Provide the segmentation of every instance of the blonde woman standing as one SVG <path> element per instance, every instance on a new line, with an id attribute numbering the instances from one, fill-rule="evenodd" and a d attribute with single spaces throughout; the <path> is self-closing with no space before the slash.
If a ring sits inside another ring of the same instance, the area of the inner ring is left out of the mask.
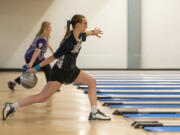
<path id="1" fill-rule="evenodd" d="M 53 50 L 48 41 L 52 30 L 51 25 L 51 23 L 47 21 L 44 21 L 41 25 L 41 27 L 39 31 L 36 35 L 35 38 L 32 43 L 29 47 L 25 54 L 25 60 L 28 68 L 31 68 L 43 61 L 45 58 L 44 56 L 47 50 L 48 47 L 53 55 Z M 48 82 L 50 78 L 50 72 L 51 68 L 49 64 L 48 64 L 41 68 L 41 70 L 45 73 L 46 81 Z M 13 92 L 16 85 L 16 84 L 20 84 L 20 76 L 18 77 L 12 81 L 10 81 L 8 82 L 8 86 Z"/>

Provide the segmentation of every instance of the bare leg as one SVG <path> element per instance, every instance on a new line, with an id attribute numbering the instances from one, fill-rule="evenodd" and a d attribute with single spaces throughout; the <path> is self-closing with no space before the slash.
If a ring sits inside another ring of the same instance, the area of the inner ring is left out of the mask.
<path id="1" fill-rule="evenodd" d="M 46 100 L 52 95 L 60 88 L 62 84 L 56 81 L 49 81 L 44 87 L 42 91 L 38 94 L 29 96 L 23 99 L 18 102 L 19 103 L 19 107 L 21 107 L 36 103 L 44 102 Z"/>
<path id="2" fill-rule="evenodd" d="M 52 82 L 48 82 L 41 92 L 39 94 L 33 95 L 23 99 L 17 103 L 11 104 L 5 104 L 5 106 L 2 113 L 3 118 L 1 119 L 6 120 L 9 115 L 13 113 L 14 113 L 16 108 L 26 106 L 35 103 L 43 102 L 56 92 L 56 90 L 60 88 L 62 84 L 58 82 L 54 81 L 50 81 Z M 92 77 L 85 73 L 86 72 L 81 71 L 78 77 L 76 78 L 75 83 L 78 83 L 83 84 L 88 86 L 88 94 L 91 106 L 91 111 L 89 116 L 89 120 L 110 120 L 112 119 L 108 116 L 107 116 L 97 108 L 97 104 L 96 89 L 96 80 L 92 78 Z"/>
<path id="3" fill-rule="evenodd" d="M 80 73 L 74 82 L 77 83 L 83 84 L 88 86 L 88 94 L 91 106 L 96 106 L 97 104 L 96 89 L 96 80 L 89 75 L 82 71 Z"/>

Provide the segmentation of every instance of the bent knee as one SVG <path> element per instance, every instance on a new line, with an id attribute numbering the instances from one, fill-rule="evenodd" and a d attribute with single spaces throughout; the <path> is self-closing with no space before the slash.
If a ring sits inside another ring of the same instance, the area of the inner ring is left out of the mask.
<path id="1" fill-rule="evenodd" d="M 89 87 L 96 87 L 96 80 L 93 78 L 91 78 L 88 84 Z"/>

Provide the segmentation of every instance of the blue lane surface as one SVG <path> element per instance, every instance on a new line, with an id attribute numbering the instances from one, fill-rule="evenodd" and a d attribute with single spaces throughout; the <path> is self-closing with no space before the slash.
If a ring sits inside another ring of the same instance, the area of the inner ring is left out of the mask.
<path id="1" fill-rule="evenodd" d="M 124 117 L 131 118 L 180 118 L 180 114 L 123 114 Z"/>
<path id="2" fill-rule="evenodd" d="M 180 126 L 175 126 L 177 127 L 145 127 L 144 130 L 154 132 L 180 132 Z"/>
<path id="3" fill-rule="evenodd" d="M 152 88 L 146 87 L 132 88 L 134 87 L 130 88 L 98 88 L 98 87 L 95 89 L 100 90 L 180 90 L 180 88 L 174 88 L 176 87 L 172 88 L 170 88 L 162 87 L 164 88 L 160 87 Z M 81 88 L 84 90 L 88 90 L 88 89 L 86 86 L 85 88 Z"/>
<path id="4" fill-rule="evenodd" d="M 143 92 L 141 93 L 97 93 L 98 96 L 104 96 L 108 95 L 106 96 L 110 95 L 112 96 L 115 95 L 180 95 L 180 93 L 179 92 L 175 93 L 154 93 L 150 92 L 152 93 L 147 92 Z"/>
<path id="5" fill-rule="evenodd" d="M 139 86 L 165 86 L 163 87 L 170 86 L 179 86 L 180 84 L 180 83 L 174 84 L 99 84 L 97 83 L 96 85 L 97 87 L 101 85 L 102 87 L 102 85 L 107 86 L 132 86 L 130 85 Z M 85 87 L 83 86 L 87 87 L 88 86 L 82 85 L 80 84 L 79 86 L 79 84 L 76 86 L 81 87 Z"/>
<path id="6" fill-rule="evenodd" d="M 139 81 L 140 80 L 144 81 L 147 80 L 152 80 L 150 81 L 154 80 L 155 82 L 155 80 L 159 81 L 160 79 L 160 81 L 164 80 L 173 81 L 180 81 L 180 77 L 178 78 L 168 78 L 170 77 L 166 78 L 162 77 L 157 78 L 153 77 L 148 77 L 144 78 L 146 77 L 131 78 L 130 77 L 128 78 L 122 78 L 114 77 L 110 77 L 104 78 L 106 77 L 100 77 L 102 78 L 98 77 L 99 78 L 93 77 L 97 80 L 95 81 L 99 81 L 102 80 L 100 81 L 107 80 L 109 81 L 110 79 L 111 81 L 116 80 L 116 81 L 121 80 L 135 80 Z"/>
<path id="7" fill-rule="evenodd" d="M 143 89 L 137 90 L 132 89 L 134 90 L 127 90 L 119 89 L 121 90 L 114 89 L 116 90 L 110 89 L 104 89 L 106 90 L 101 89 L 97 89 L 96 92 L 99 93 L 134 93 L 132 92 L 137 93 L 141 93 L 142 92 L 149 93 L 147 92 L 152 93 L 159 93 L 157 92 L 162 93 L 178 93 L 179 92 L 180 94 L 180 89 L 166 90 L 161 90 L 163 89 L 160 90 L 156 90 L 158 89 L 154 90 L 146 90 L 148 89 L 141 90 Z M 87 92 L 89 90 L 87 89 L 83 89 L 84 92 Z"/>
<path id="8" fill-rule="evenodd" d="M 109 105 L 110 108 L 180 108 L 180 105 L 172 104 L 167 105 L 165 104 L 143 104 L 145 105 L 141 104 L 143 105 L 139 104 L 140 105 L 136 104 L 138 105 L 134 104 L 131 104 L 133 105 Z"/>
<path id="9" fill-rule="evenodd" d="M 99 99 L 99 100 L 104 102 L 109 101 L 113 101 L 111 102 L 116 101 L 141 101 L 139 102 L 146 101 L 180 101 L 180 97 L 179 99 L 177 98 L 162 98 L 158 99 L 157 97 L 157 99 L 151 98 L 147 99 L 149 98 L 142 99 L 144 98 L 131 98 L 127 99 Z"/>
<path id="10" fill-rule="evenodd" d="M 147 81 L 143 80 L 139 81 L 98 81 L 97 79 L 96 83 L 99 84 L 106 84 L 110 83 L 108 84 L 120 83 L 118 84 L 125 83 L 143 83 L 141 84 L 146 83 L 156 83 L 154 84 L 159 83 L 163 83 L 161 84 L 168 83 L 166 84 L 171 83 L 180 83 L 180 81 Z"/>

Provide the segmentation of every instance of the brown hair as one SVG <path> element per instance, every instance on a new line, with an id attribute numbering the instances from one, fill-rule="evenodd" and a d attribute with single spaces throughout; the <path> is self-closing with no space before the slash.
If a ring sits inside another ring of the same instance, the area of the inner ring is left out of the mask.
<path id="1" fill-rule="evenodd" d="M 41 27 L 39 31 L 36 35 L 36 37 L 44 34 L 45 29 L 47 29 L 50 25 L 51 23 L 47 21 L 44 21 L 41 25 Z M 48 35 L 48 39 L 49 37 L 51 35 Z"/>
<path id="2" fill-rule="evenodd" d="M 69 35 L 71 31 L 70 30 L 70 25 L 72 24 L 73 29 L 74 29 L 76 24 L 79 23 L 81 23 L 83 18 L 86 18 L 82 15 L 79 14 L 75 15 L 74 15 L 71 20 L 68 20 L 67 23 L 67 27 L 65 35 L 63 39 L 64 39 Z"/>

